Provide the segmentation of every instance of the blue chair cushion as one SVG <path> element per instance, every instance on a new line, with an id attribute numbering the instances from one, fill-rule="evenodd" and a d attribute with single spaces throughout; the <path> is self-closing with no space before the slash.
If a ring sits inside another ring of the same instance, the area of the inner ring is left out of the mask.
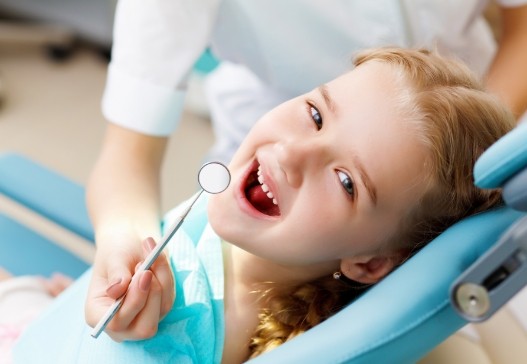
<path id="1" fill-rule="evenodd" d="M 85 193 L 83 187 L 69 179 L 18 154 L 12 153 L 0 154 L 0 192 L 8 197 L 34 211 L 90 241 L 94 240 L 93 231 L 85 203 Z"/>
<path id="2" fill-rule="evenodd" d="M 49 276 L 55 272 L 61 272 L 73 278 L 77 278 L 87 269 L 89 265 L 74 254 L 57 245 L 51 241 L 12 219 L 0 213 L 0 266 L 15 275 L 38 275 Z"/>
<path id="3" fill-rule="evenodd" d="M 482 188 L 496 188 L 500 187 L 509 179 L 527 166 L 527 122 L 523 122 L 510 132 L 499 140 L 486 151 L 482 155 L 475 164 L 474 171 L 475 184 Z"/>

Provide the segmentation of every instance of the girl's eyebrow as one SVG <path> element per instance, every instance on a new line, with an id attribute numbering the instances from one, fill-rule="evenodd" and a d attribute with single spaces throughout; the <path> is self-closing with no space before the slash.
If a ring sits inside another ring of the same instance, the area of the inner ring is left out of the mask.
<path id="1" fill-rule="evenodd" d="M 330 95 L 326 84 L 322 84 L 317 88 L 324 100 L 327 108 L 334 114 L 338 113 L 337 112 L 336 106 L 332 99 Z"/>

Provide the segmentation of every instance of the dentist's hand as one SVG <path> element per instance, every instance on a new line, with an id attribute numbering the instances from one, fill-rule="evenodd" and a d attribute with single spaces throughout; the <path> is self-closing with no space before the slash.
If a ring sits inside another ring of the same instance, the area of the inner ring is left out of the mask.
<path id="1" fill-rule="evenodd" d="M 86 321 L 92 328 L 96 325 L 112 304 L 128 290 L 122 306 L 106 327 L 105 332 L 115 341 L 148 339 L 157 333 L 158 323 L 168 313 L 172 306 L 175 298 L 174 279 L 167 256 L 162 252 L 149 270 L 140 273 L 132 279 L 133 274 L 155 245 L 153 238 L 148 238 L 142 242 L 138 241 L 133 245 L 130 240 L 113 241 L 113 244 L 101 244 L 102 247 L 97 250 L 85 308 Z"/>

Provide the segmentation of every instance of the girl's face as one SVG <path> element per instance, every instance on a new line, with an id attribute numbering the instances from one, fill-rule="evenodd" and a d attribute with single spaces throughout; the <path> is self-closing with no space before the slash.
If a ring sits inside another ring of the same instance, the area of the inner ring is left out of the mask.
<path id="1" fill-rule="evenodd" d="M 425 191 L 424 180 L 428 151 L 418 141 L 417 136 L 398 111 L 396 101 L 402 86 L 391 66 L 377 62 L 369 62 L 307 94 L 286 102 L 268 113 L 255 125 L 235 155 L 229 167 L 232 175 L 231 185 L 224 193 L 210 197 L 209 218 L 214 229 L 222 238 L 259 257 L 286 266 L 328 267 L 328 262 L 336 267 L 341 259 L 374 252 L 395 232 L 406 211 L 416 204 Z"/>

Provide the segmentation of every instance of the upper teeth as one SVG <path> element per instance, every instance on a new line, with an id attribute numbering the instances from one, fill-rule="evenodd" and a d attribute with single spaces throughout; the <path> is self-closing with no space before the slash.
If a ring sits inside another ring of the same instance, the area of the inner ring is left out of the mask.
<path id="1" fill-rule="evenodd" d="M 261 171 L 261 167 L 259 165 L 257 173 L 258 177 L 258 180 L 261 185 L 262 190 L 264 191 L 269 199 L 272 199 L 273 204 L 277 205 L 277 201 L 274 197 L 268 186 L 264 183 L 264 178 Z"/>

